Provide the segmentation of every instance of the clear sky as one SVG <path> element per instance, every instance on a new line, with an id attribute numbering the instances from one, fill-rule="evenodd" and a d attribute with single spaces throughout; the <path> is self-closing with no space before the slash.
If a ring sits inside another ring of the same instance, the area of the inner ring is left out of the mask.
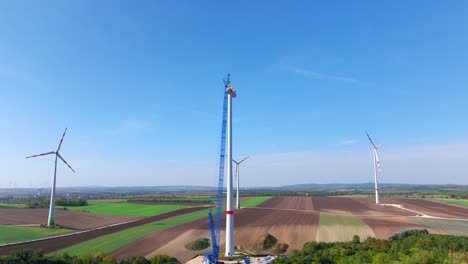
<path id="1" fill-rule="evenodd" d="M 238 95 L 234 102 L 234 157 L 252 156 L 241 168 L 242 186 L 272 186 L 305 183 L 372 182 L 372 158 L 364 130 L 369 131 L 381 148 L 382 182 L 435 183 L 467 183 L 468 145 L 468 2 L 464 1 L 300 1 L 237 1 L 230 3 L 215 1 L 46 1 L 0 1 L 0 188 L 16 181 L 17 187 L 50 186 L 53 169 L 53 156 L 25 160 L 24 156 L 54 150 L 65 127 L 69 129 L 62 148 L 62 156 L 78 171 L 74 175 L 63 164 L 59 165 L 58 186 L 108 185 L 215 185 L 222 109 L 223 77 L 229 72 Z"/>

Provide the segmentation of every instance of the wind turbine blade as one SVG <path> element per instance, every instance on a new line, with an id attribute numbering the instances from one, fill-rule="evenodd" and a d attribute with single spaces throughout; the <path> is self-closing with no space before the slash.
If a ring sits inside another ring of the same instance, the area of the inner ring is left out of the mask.
<path id="1" fill-rule="evenodd" d="M 64 137 L 67 131 L 67 128 L 66 128 L 63 134 L 58 147 L 57 152 L 60 150 Z"/>
<path id="2" fill-rule="evenodd" d="M 239 164 L 248 159 L 249 157 L 248 155 L 247 157 L 243 159 L 240 161 L 239 160 Z"/>
<path id="3" fill-rule="evenodd" d="M 376 150 L 377 149 L 376 145 L 375 145 L 370 136 L 367 132 L 368 131 L 365 132 L 370 142 L 373 146 Z"/>
<path id="4" fill-rule="evenodd" d="M 29 156 L 25 158 L 30 158 L 42 156 L 53 154 L 55 154 L 55 152 L 53 151 L 45 153 Z"/>
<path id="5" fill-rule="evenodd" d="M 57 153 L 57 155 L 70 169 L 75 173 L 76 173 L 74 169 L 62 158 L 60 154 Z"/>
<path id="6" fill-rule="evenodd" d="M 382 172 L 381 167 L 380 161 L 378 157 L 377 151 L 375 151 L 376 163 L 377 163 L 378 171 L 381 173 Z"/>
<path id="7" fill-rule="evenodd" d="M 232 161 L 236 164 L 239 165 L 241 163 L 239 162 L 238 162 L 233 159 Z"/>

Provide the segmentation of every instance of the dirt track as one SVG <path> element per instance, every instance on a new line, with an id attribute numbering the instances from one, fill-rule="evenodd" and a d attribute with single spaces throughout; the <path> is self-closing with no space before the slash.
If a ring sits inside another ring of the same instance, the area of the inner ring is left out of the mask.
<path id="1" fill-rule="evenodd" d="M 381 206 L 375 204 L 372 198 L 341 197 L 340 197 L 315 197 L 313 198 L 315 209 L 320 212 L 341 213 L 357 215 L 370 215 L 381 216 L 385 215 L 394 216 L 412 216 L 416 214 L 410 212 L 391 207 L 387 207 Z"/>
<path id="2" fill-rule="evenodd" d="M 150 217 L 140 219 L 133 222 L 123 224 L 90 231 L 78 234 L 67 236 L 58 237 L 51 239 L 29 242 L 13 245 L 9 245 L 0 247 L 0 255 L 8 255 L 12 250 L 27 249 L 42 249 L 46 253 L 50 253 L 70 246 L 75 244 L 101 236 L 113 233 L 137 226 L 165 219 L 171 217 L 188 213 L 204 209 L 207 207 L 194 207 L 192 208 L 186 208 Z"/>
<path id="3" fill-rule="evenodd" d="M 456 206 L 446 203 L 438 202 L 429 200 L 421 199 L 408 199 L 403 198 L 399 199 L 389 199 L 389 202 L 397 203 L 402 205 L 407 208 L 413 210 L 418 211 L 431 216 L 441 217 L 456 218 L 461 218 L 468 219 L 468 207 L 464 208 L 460 206 Z"/>
<path id="4" fill-rule="evenodd" d="M 271 210 L 266 209 L 262 210 L 251 208 L 244 208 L 235 212 L 235 225 L 236 231 L 235 236 L 236 244 L 248 251 L 252 248 L 256 239 L 262 235 L 269 233 L 278 238 L 279 242 L 288 243 L 290 247 L 289 251 L 293 249 L 302 249 L 304 243 L 315 239 L 319 218 L 317 213 L 310 212 Z M 143 238 L 111 254 L 119 259 L 126 258 L 133 255 L 143 255 L 149 258 L 158 254 L 166 254 L 175 256 L 181 261 L 187 261 L 196 255 L 207 251 L 192 251 L 185 249 L 184 245 L 193 240 L 204 237 L 210 238 L 209 229 L 207 219 L 201 219 L 194 222 L 158 232 Z M 223 218 L 221 231 L 225 229 L 224 225 L 225 221 Z M 221 241 L 224 241 L 224 232 L 221 232 Z M 221 246 L 223 249 L 224 245 L 222 242 Z"/>
<path id="5" fill-rule="evenodd" d="M 84 212 L 65 210 L 56 210 L 56 224 L 70 229 L 79 230 L 87 230 L 118 223 L 141 219 L 141 217 L 131 217 L 115 216 L 97 215 Z M 48 209 L 30 209 L 8 208 L 0 208 L 0 225 L 31 225 L 36 224 L 38 225 L 47 223 L 48 213 Z"/>

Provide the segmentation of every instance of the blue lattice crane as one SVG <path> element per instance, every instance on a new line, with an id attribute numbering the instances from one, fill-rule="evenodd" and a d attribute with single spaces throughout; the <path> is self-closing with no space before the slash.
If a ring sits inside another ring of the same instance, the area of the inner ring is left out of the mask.
<path id="1" fill-rule="evenodd" d="M 229 73 L 227 77 L 224 81 L 224 85 L 223 112 L 222 121 L 221 142 L 220 151 L 219 170 L 218 185 L 216 201 L 216 221 L 214 221 L 213 216 L 212 208 L 211 206 L 209 210 L 208 217 L 210 227 L 212 246 L 213 251 L 205 254 L 204 262 L 207 262 L 211 264 L 216 264 L 218 259 L 219 253 L 220 232 L 222 211 L 223 194 L 224 184 L 225 161 L 226 159 L 226 135 L 228 103 L 228 93 L 235 93 L 231 86 Z M 214 201 L 212 200 L 212 206 Z"/>

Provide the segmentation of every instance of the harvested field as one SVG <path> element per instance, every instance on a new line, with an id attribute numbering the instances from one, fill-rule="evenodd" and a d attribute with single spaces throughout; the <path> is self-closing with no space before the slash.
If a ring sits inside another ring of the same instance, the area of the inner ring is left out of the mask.
<path id="1" fill-rule="evenodd" d="M 128 217 L 116 216 L 96 215 L 84 212 L 65 210 L 56 210 L 56 224 L 69 229 L 80 230 L 86 230 L 108 225 L 140 219 L 140 217 Z M 0 208 L 0 225 L 38 225 L 47 223 L 48 213 L 49 210 L 44 208 L 38 209 L 27 209 L 5 208 Z"/>
<path id="2" fill-rule="evenodd" d="M 357 235 L 362 238 L 365 238 L 369 236 L 374 237 L 374 232 L 360 219 L 354 216 L 346 215 L 339 215 L 328 213 L 321 213 L 319 227 L 317 232 L 316 241 L 327 242 L 334 242 L 338 241 L 340 242 L 351 241 L 354 235 Z"/>
<path id="3" fill-rule="evenodd" d="M 361 217 L 362 220 L 372 229 L 374 233 L 376 238 L 387 239 L 394 234 L 404 229 L 427 229 L 430 233 L 445 234 L 444 232 L 439 229 L 434 228 L 421 224 L 414 222 L 409 218 L 405 217 L 398 217 L 386 218 L 378 217 L 380 218 L 372 217 Z"/>
<path id="4" fill-rule="evenodd" d="M 292 209 L 299 210 L 307 210 L 314 211 L 314 205 L 312 197 L 299 197 L 295 196 L 297 197 L 274 197 L 263 203 L 257 207 L 270 208 Z"/>
<path id="5" fill-rule="evenodd" d="M 166 213 L 158 215 L 137 220 L 133 222 L 123 224 L 89 231 L 90 232 L 85 232 L 68 236 L 58 237 L 51 239 L 31 242 L 13 245 L 9 245 L 0 247 L 0 255 L 8 255 L 12 250 L 27 249 L 35 249 L 33 250 L 42 249 L 46 253 L 54 252 L 91 239 L 114 233 L 130 228 L 150 223 L 179 215 L 197 211 L 204 209 L 203 207 L 196 207 L 192 208 L 187 208 Z"/>
<path id="6" fill-rule="evenodd" d="M 289 251 L 293 249 L 302 249 L 304 243 L 315 239 L 318 222 L 318 214 L 309 212 L 273 210 L 265 209 L 261 210 L 253 208 L 245 208 L 235 212 L 235 226 L 236 230 L 235 239 L 237 245 L 248 251 L 253 247 L 257 238 L 264 234 L 269 233 L 276 237 L 280 243 L 286 243 L 290 245 Z M 151 257 L 158 254 L 167 254 L 175 256 L 182 261 L 187 261 L 197 254 L 207 251 L 196 252 L 185 249 L 184 245 L 189 241 L 203 237 L 210 237 L 208 222 L 207 219 L 201 219 L 196 221 L 154 233 L 139 240 L 111 254 L 120 259 L 126 258 L 133 255 L 143 255 L 147 257 Z M 220 240 L 223 241 L 224 232 Z M 225 246 L 221 243 L 221 247 Z"/>
<path id="7" fill-rule="evenodd" d="M 468 221 L 460 221 L 450 220 L 436 219 L 417 217 L 419 218 L 411 218 L 411 220 L 415 222 L 432 228 L 447 233 L 445 234 L 464 236 L 468 236 Z"/>
<path id="8" fill-rule="evenodd" d="M 468 219 L 468 208 L 463 207 L 435 201 L 422 199 L 408 199 L 403 198 L 399 199 L 389 199 L 384 202 L 387 202 L 400 204 L 409 209 L 417 211 L 431 216 L 453 218 L 459 218 Z"/>
<path id="9" fill-rule="evenodd" d="M 414 216 L 415 214 L 410 212 L 399 209 L 392 207 L 376 205 L 372 198 L 348 197 L 314 197 L 313 199 L 315 208 L 317 211 L 324 212 L 344 214 L 362 215 L 389 216 Z"/>

